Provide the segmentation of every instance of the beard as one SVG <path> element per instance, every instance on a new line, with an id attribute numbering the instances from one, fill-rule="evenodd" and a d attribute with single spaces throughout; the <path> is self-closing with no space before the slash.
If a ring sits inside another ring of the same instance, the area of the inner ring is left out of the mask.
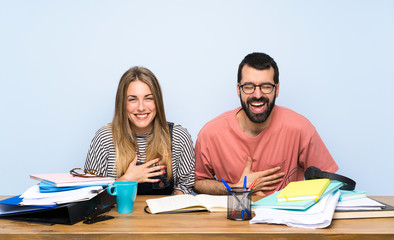
<path id="1" fill-rule="evenodd" d="M 242 108 L 250 120 L 255 123 L 261 123 L 265 122 L 271 113 L 274 107 L 276 98 L 276 92 L 272 102 L 270 102 L 268 98 L 264 97 L 259 98 L 259 99 L 254 97 L 250 98 L 245 102 L 243 101 L 241 97 L 240 98 Z M 250 108 L 250 103 L 253 102 L 261 102 L 265 103 L 266 107 L 266 109 L 261 113 L 255 114 Z"/>

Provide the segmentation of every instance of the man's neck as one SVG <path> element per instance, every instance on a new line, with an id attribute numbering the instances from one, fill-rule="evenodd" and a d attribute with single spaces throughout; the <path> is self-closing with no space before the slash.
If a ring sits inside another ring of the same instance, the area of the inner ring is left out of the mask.
<path id="1" fill-rule="evenodd" d="M 251 137 L 255 137 L 260 134 L 263 130 L 269 126 L 272 118 L 273 112 L 275 111 L 275 107 L 268 117 L 265 122 L 259 123 L 255 123 L 250 120 L 242 108 L 237 114 L 237 119 L 240 126 L 242 130 L 247 136 Z"/>

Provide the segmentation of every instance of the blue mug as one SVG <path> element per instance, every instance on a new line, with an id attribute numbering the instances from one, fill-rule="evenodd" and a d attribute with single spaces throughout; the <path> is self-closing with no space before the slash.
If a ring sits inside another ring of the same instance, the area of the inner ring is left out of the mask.
<path id="1" fill-rule="evenodd" d="M 133 207 L 137 192 L 138 183 L 134 181 L 117 181 L 107 188 L 107 192 L 111 195 L 116 196 L 117 208 L 118 212 L 121 213 L 130 213 L 133 211 Z"/>

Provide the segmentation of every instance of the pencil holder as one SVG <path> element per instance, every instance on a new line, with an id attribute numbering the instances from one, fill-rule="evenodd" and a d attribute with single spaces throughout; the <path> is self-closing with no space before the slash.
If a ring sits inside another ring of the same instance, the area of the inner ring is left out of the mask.
<path id="1" fill-rule="evenodd" d="M 252 191 L 248 189 L 244 190 L 245 189 L 240 187 L 236 187 L 229 191 L 228 190 L 227 199 L 227 218 L 233 220 L 249 220 L 252 218 L 251 209 L 251 201 Z"/>

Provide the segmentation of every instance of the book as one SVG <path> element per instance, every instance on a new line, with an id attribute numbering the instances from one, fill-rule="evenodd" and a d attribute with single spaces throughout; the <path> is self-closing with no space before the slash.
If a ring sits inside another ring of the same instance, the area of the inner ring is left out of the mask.
<path id="1" fill-rule="evenodd" d="M 313 200 L 317 201 L 320 198 L 324 191 L 330 183 L 330 179 L 311 179 L 313 180 L 298 181 L 290 182 L 277 196 L 277 202 L 295 201 L 308 200 Z"/>
<path id="2" fill-rule="evenodd" d="M 312 206 L 316 203 L 315 199 L 310 200 L 294 201 L 283 202 L 279 202 L 276 200 L 276 196 L 282 191 L 278 191 L 278 192 L 272 194 L 257 201 L 252 204 L 252 208 L 265 208 L 286 209 L 301 210 L 305 210 Z M 340 188 L 343 184 L 342 182 L 333 180 L 330 184 L 329 184 L 321 196 L 321 198 L 322 198 L 334 192 Z"/>
<path id="3" fill-rule="evenodd" d="M 227 196 L 220 196 L 203 194 L 195 195 L 178 195 L 145 200 L 152 214 L 163 213 L 174 213 L 187 212 L 198 211 L 221 212 L 227 212 Z"/>
<path id="4" fill-rule="evenodd" d="M 253 203 L 251 207 L 255 209 L 258 208 L 264 208 L 285 209 L 304 210 L 315 204 L 317 202 L 313 199 L 314 200 L 291 201 L 285 202 L 278 202 L 276 196 L 282 191 L 278 191 Z"/>
<path id="5" fill-rule="evenodd" d="M 374 201 L 378 202 L 384 206 L 379 209 L 375 210 L 340 210 L 336 209 L 334 215 L 333 214 L 333 219 L 344 219 L 365 218 L 377 218 L 394 217 L 394 207 L 390 205 L 374 200 Z"/>
<path id="6" fill-rule="evenodd" d="M 360 198 L 367 197 L 367 195 L 365 191 L 357 190 L 339 190 L 341 191 L 341 195 L 339 201 L 344 201 L 354 199 Z"/>
<path id="7" fill-rule="evenodd" d="M 30 178 L 36 180 L 58 187 L 82 186 L 95 186 L 103 184 L 107 184 L 111 183 L 115 181 L 115 178 L 107 177 L 89 177 L 87 178 L 74 176 L 69 173 L 56 173 L 54 174 L 32 174 L 31 173 Z"/>
<path id="8" fill-rule="evenodd" d="M 338 202 L 337 207 L 336 205 L 336 210 L 380 210 L 385 207 L 385 205 L 377 201 L 367 197 L 363 198 L 353 199 L 351 200 Z"/>

